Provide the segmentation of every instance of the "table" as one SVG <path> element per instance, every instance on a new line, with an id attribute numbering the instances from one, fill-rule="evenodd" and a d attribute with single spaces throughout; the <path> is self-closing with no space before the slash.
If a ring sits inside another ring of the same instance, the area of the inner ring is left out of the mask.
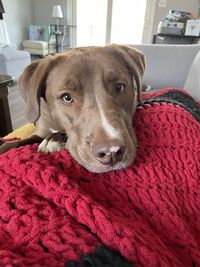
<path id="1" fill-rule="evenodd" d="M 58 29 L 57 30 L 57 26 L 53 24 L 51 24 L 50 27 L 50 34 L 48 43 L 49 53 L 50 55 L 51 53 L 51 49 L 52 51 L 54 47 L 57 53 L 70 49 L 70 48 L 72 44 L 71 42 L 74 35 L 76 35 L 76 26 L 74 25 L 58 25 Z"/>
<path id="2" fill-rule="evenodd" d="M 11 76 L 7 75 L 0 75 L 0 136 L 2 137 L 6 135 L 12 131 L 13 130 L 12 125 L 11 119 L 9 106 L 8 101 L 8 88 L 11 83 L 12 81 L 13 83 L 13 79 Z"/>
<path id="3" fill-rule="evenodd" d="M 193 44 L 198 43 L 200 36 L 187 36 L 183 35 L 165 34 L 154 34 L 153 39 L 153 44 Z"/>

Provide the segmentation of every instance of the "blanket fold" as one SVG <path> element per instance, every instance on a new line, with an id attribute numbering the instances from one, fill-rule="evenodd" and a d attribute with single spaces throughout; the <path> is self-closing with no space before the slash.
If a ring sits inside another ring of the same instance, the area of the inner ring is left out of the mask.
<path id="1" fill-rule="evenodd" d="M 143 105 L 138 107 L 133 123 L 138 141 L 138 149 L 136 161 L 128 168 L 122 170 L 99 174 L 90 173 L 72 159 L 68 151 L 64 150 L 50 154 L 37 153 L 37 145 L 31 145 L 11 150 L 0 156 L 0 266 L 116 266 L 200 266 L 200 140 L 199 107 L 190 97 L 190 102 L 187 107 L 187 96 L 183 90 L 166 90 L 147 95 Z M 87 263 L 83 261 L 83 255 L 97 255 L 98 247 L 105 257 L 96 257 L 89 256 Z M 169 92 L 167 102 L 162 96 Z M 173 93 L 173 98 L 168 99 Z"/>

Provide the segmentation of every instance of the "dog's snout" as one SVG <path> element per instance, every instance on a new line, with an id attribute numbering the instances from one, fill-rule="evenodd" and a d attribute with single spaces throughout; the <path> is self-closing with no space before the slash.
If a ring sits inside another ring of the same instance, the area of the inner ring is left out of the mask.
<path id="1" fill-rule="evenodd" d="M 125 153 L 125 146 L 119 141 L 113 141 L 109 142 L 106 142 L 100 143 L 94 146 L 93 149 L 93 154 L 98 161 L 102 164 L 105 165 L 109 165 L 113 166 L 117 163 L 121 161 L 122 161 L 123 157 Z"/>

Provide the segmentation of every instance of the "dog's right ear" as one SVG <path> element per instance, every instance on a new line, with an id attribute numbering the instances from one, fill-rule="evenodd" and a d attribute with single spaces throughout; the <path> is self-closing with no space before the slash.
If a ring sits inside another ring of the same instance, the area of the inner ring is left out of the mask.
<path id="1" fill-rule="evenodd" d="M 38 60 L 34 62 L 27 67 L 26 68 L 20 77 L 18 82 L 19 86 L 19 90 L 21 94 L 27 105 L 27 116 L 29 121 L 32 122 L 36 122 L 38 119 L 40 115 L 40 97 L 45 94 L 46 86 L 46 80 L 50 70 L 50 65 L 51 57 L 46 57 L 48 58 Z"/>

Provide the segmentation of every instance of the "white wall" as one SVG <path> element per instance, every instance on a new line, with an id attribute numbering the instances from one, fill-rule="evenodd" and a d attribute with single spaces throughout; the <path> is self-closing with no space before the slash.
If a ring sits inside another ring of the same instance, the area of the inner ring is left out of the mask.
<path id="1" fill-rule="evenodd" d="M 5 11 L 4 18 L 4 20 L 7 26 L 9 36 L 11 43 L 16 45 L 19 49 L 21 46 L 22 39 L 23 40 L 27 39 L 28 35 L 28 31 L 27 28 L 30 23 L 31 25 L 33 20 L 32 5 L 32 0 L 2 0 Z"/>
<path id="2" fill-rule="evenodd" d="M 33 24 L 43 24 L 47 25 L 52 24 L 56 24 L 56 19 L 52 17 L 53 4 L 54 5 L 61 5 L 62 10 L 63 14 L 63 19 L 59 19 L 59 24 L 62 25 L 76 25 L 76 0 L 32 0 L 33 2 Z M 70 41 L 70 46 L 73 47 L 76 45 L 76 29 L 74 28 L 70 28 L 70 38 L 69 43 Z"/>
<path id="3" fill-rule="evenodd" d="M 33 2 L 33 23 L 36 24 L 46 24 L 44 25 L 52 24 L 56 24 L 56 19 L 52 17 L 53 4 L 54 5 L 61 5 L 61 6 L 63 13 L 63 19 L 59 19 L 59 24 L 64 25 L 68 24 L 67 23 L 67 0 L 32 0 Z"/>
<path id="4" fill-rule="evenodd" d="M 168 14 L 169 10 L 172 9 L 177 9 L 183 11 L 187 11 L 191 12 L 192 11 L 197 17 L 199 5 L 199 0 L 167 0 L 167 4 L 166 7 L 159 7 L 158 4 L 159 0 L 157 0 L 157 4 L 156 5 L 154 21 L 153 26 L 153 33 L 157 33 L 157 29 L 159 21 Z"/>
<path id="5" fill-rule="evenodd" d="M 56 19 L 52 17 L 52 13 L 53 5 L 61 5 L 63 13 L 64 18 L 59 20 L 60 25 L 76 25 L 75 8 L 76 0 L 3 0 L 4 10 L 5 8 L 4 20 L 6 23 L 11 43 L 16 44 L 17 48 L 21 48 L 21 44 L 23 40 L 28 39 L 28 26 L 31 24 L 43 24 L 47 25 L 56 23 Z M 72 44 L 76 42 L 74 36 Z M 71 33 L 72 37 L 76 34 Z"/>

